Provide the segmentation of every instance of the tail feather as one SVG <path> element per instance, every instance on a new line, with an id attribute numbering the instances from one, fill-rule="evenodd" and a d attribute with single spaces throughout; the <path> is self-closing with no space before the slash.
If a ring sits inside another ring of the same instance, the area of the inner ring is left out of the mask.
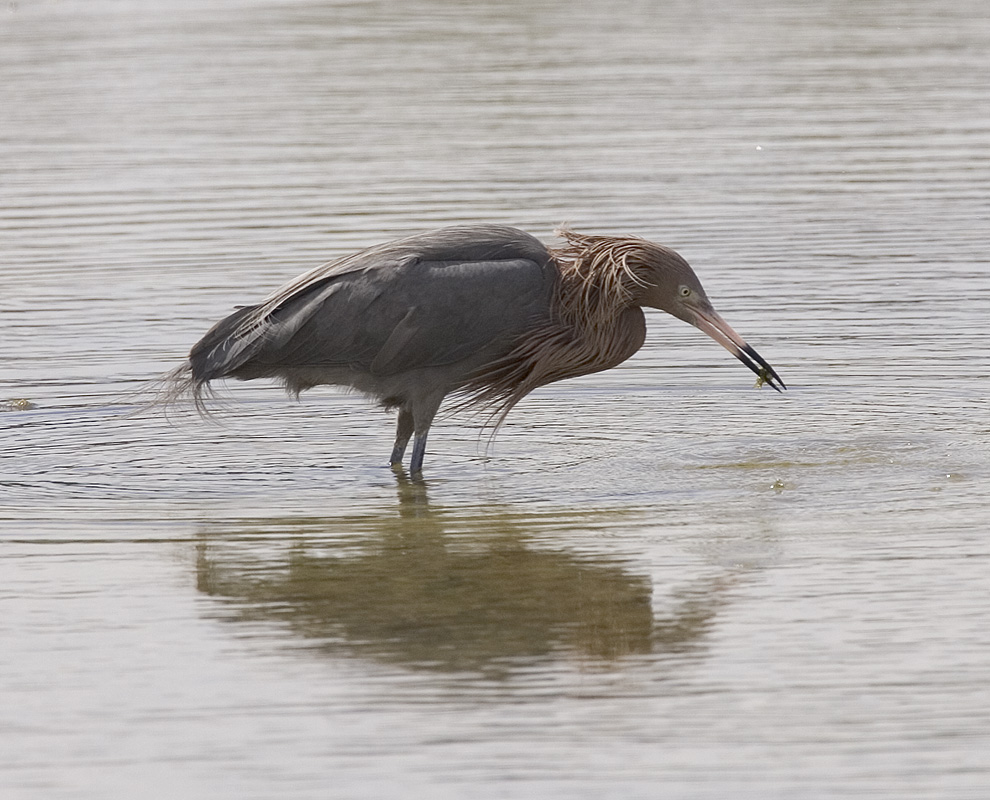
<path id="1" fill-rule="evenodd" d="M 166 414 L 171 410 L 180 408 L 188 401 L 192 402 L 193 407 L 199 416 L 205 419 L 212 418 L 206 401 L 216 398 L 209 381 L 196 380 L 188 361 L 143 387 L 142 394 L 151 396 L 150 402 L 144 403 L 135 410 L 134 414 L 139 414 L 153 408 L 159 407 L 164 409 Z"/>
<path id="2" fill-rule="evenodd" d="M 191 401 L 194 409 L 203 419 L 213 419 L 208 409 L 206 401 L 214 399 L 215 394 L 208 382 L 198 382 L 193 376 L 188 360 L 180 366 L 142 385 L 122 399 L 123 403 L 133 406 L 131 410 L 121 416 L 128 418 L 139 417 L 154 410 L 163 409 L 167 417 L 170 411 L 185 407 L 186 401 Z"/>
<path id="3" fill-rule="evenodd" d="M 260 344 L 252 345 L 256 337 L 245 336 L 243 332 L 238 330 L 244 318 L 257 307 L 249 306 L 239 309 L 218 323 L 193 347 L 188 360 L 145 387 L 142 393 L 150 392 L 153 398 L 134 413 L 138 413 L 150 407 L 163 407 L 166 411 L 178 407 L 188 400 L 202 418 L 211 418 L 206 401 L 217 398 L 210 381 L 229 375 L 251 357 Z"/>
<path id="4" fill-rule="evenodd" d="M 251 335 L 249 331 L 242 330 L 244 321 L 258 306 L 244 306 L 215 325 L 207 333 L 191 350 L 188 364 L 191 374 L 191 379 L 198 385 L 207 383 L 211 380 L 226 376 L 249 359 L 263 342 L 263 337 Z"/>

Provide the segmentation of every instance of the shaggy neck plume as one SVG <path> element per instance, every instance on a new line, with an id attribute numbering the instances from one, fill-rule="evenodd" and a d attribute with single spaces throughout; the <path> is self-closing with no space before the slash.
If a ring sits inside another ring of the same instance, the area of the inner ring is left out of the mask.
<path id="1" fill-rule="evenodd" d="M 643 313 L 636 300 L 639 288 L 646 284 L 637 271 L 643 241 L 633 238 L 587 236 L 564 230 L 559 232 L 567 243 L 550 251 L 557 269 L 557 279 L 553 291 L 550 320 L 531 331 L 507 355 L 478 371 L 460 391 L 469 397 L 458 406 L 469 407 L 480 404 L 490 409 L 497 428 L 514 405 L 534 389 L 552 382 L 608 369 L 628 359 L 643 345 L 646 329 Z"/>

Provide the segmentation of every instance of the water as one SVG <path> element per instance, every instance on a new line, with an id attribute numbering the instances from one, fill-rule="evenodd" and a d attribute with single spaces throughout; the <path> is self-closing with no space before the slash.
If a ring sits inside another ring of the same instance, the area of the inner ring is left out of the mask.
<path id="1" fill-rule="evenodd" d="M 988 577 L 990 286 L 987 263 L 990 17 L 981 1 L 877 3 L 427 2 L 90 2 L 9 2 L 0 12 L 0 341 L 0 643 L 0 787 L 5 798 L 116 797 L 881 797 L 984 798 L 990 790 L 990 581 Z M 513 223 L 547 239 L 562 221 L 579 230 L 638 233 L 678 248 L 695 266 L 720 311 L 784 376 L 787 396 L 752 389 L 752 375 L 696 330 L 653 312 L 646 348 L 619 369 L 543 389 L 519 406 L 492 445 L 473 420 L 445 419 L 433 430 L 425 485 L 409 484 L 381 465 L 391 446 L 392 420 L 357 397 L 317 389 L 295 405 L 272 386 L 236 385 L 221 426 L 155 414 L 123 417 L 141 383 L 175 365 L 211 322 L 323 260 L 418 229 L 472 220 Z"/>

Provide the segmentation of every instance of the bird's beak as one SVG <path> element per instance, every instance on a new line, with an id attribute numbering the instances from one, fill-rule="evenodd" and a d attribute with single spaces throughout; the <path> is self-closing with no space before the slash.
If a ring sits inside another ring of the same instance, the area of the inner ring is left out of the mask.
<path id="1" fill-rule="evenodd" d="M 787 388 L 775 371 L 719 314 L 710 308 L 693 308 L 694 315 L 693 324 L 725 348 L 757 375 L 761 380 L 779 392 Z"/>

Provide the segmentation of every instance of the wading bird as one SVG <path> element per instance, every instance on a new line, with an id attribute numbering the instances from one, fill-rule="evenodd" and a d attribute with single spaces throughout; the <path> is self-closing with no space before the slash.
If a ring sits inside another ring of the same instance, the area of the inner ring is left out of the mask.
<path id="1" fill-rule="evenodd" d="M 689 264 L 673 250 L 640 238 L 584 235 L 562 230 L 563 245 L 549 248 L 522 230 L 494 225 L 447 227 L 377 246 L 313 269 L 274 292 L 260 304 L 242 307 L 215 325 L 192 349 L 188 361 L 168 375 L 167 402 L 190 394 L 201 411 L 209 382 L 219 378 L 277 378 L 295 395 L 317 385 L 344 385 L 377 399 L 385 408 L 398 410 L 397 432 L 390 464 L 398 469 L 412 437 L 411 474 L 422 470 L 428 431 L 445 396 L 458 393 L 460 408 L 489 410 L 498 427 L 514 405 L 538 386 L 615 367 L 638 351 L 646 339 L 643 306 L 663 310 L 708 334 L 777 391 L 786 388 L 774 369 L 719 316 Z"/>

